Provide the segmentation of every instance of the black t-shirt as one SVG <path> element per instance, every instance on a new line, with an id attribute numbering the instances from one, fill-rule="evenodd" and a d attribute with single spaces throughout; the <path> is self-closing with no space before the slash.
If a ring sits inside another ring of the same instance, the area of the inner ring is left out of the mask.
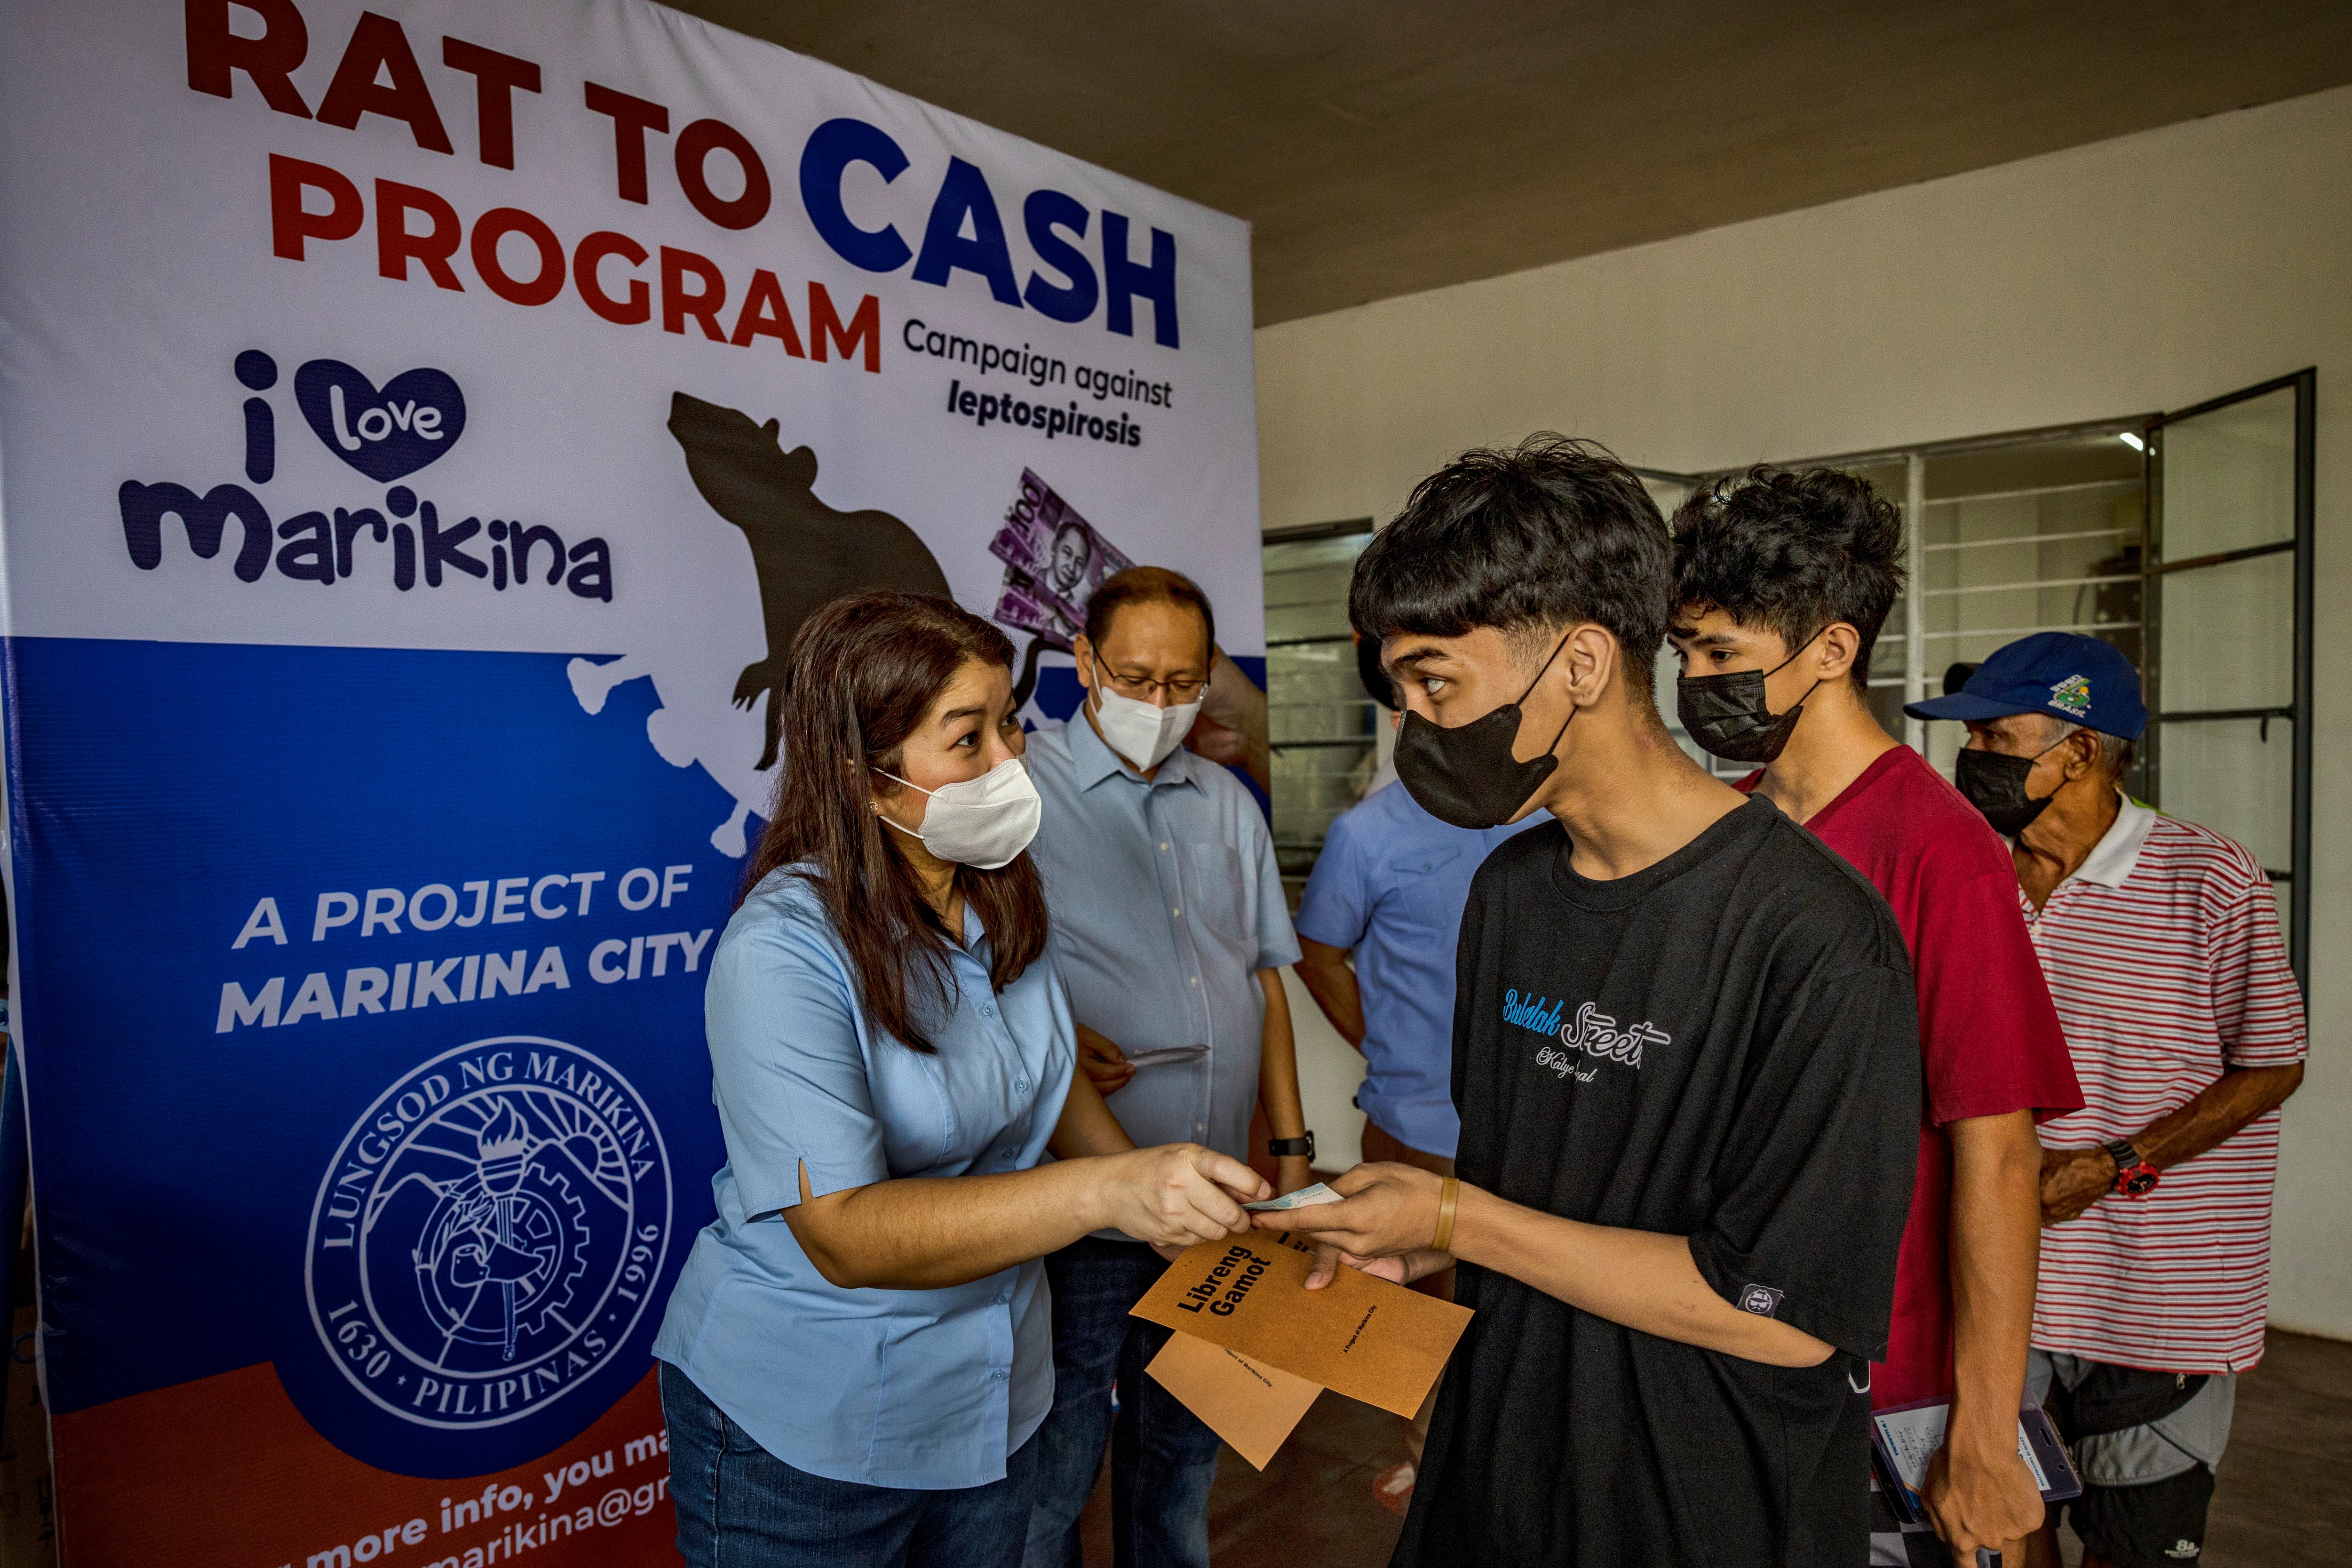
<path id="1" fill-rule="evenodd" d="M 1462 1179 L 1521 1205 L 1599 1225 L 1685 1236 L 1706 1280 L 1733 1305 L 1770 1315 L 1838 1348 L 1820 1367 L 1782 1369 L 1625 1329 L 1496 1272 L 1463 1265 L 1456 1297 L 1476 1312 L 1445 1376 L 1396 1566 L 1570 1564 L 1580 1567 L 1861 1564 L 1867 1560 L 1867 1362 L 1885 1352 L 1897 1257 L 1915 1173 L 1921 1089 L 1912 975 L 1896 921 L 1867 880 L 1758 796 L 1656 866 L 1610 882 L 1578 876 L 1557 823 L 1497 847 L 1475 879 L 1461 929 L 1453 1076 Z"/>

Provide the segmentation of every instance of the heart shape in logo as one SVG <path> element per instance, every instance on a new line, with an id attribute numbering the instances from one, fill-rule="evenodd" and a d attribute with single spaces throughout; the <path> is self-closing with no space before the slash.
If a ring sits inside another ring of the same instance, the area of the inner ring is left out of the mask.
<path id="1" fill-rule="evenodd" d="M 305 363 L 296 373 L 294 386 L 298 404 L 312 429 L 328 449 L 360 472 L 381 483 L 389 483 L 431 464 L 452 448 L 466 425 L 466 402 L 455 380 L 440 370 L 422 367 L 401 373 L 379 390 L 364 374 L 342 362 L 322 359 Z"/>

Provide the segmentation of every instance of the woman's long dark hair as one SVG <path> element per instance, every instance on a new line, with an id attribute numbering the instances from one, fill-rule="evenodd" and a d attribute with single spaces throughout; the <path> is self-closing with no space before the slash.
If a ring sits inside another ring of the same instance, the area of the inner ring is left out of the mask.
<path id="1" fill-rule="evenodd" d="M 868 1024 L 926 1053 L 936 1049 L 919 1020 L 927 1006 L 949 1001 L 950 939 L 873 807 L 875 771 L 903 772 L 901 748 L 961 668 L 974 659 L 1011 668 L 1013 647 L 999 629 L 944 597 L 892 591 L 864 591 L 832 600 L 808 617 L 792 642 L 782 702 L 782 758 L 777 794 L 738 901 L 774 869 L 801 865 L 850 958 Z M 1049 921 L 1037 870 L 1026 852 L 996 871 L 957 867 L 956 883 L 989 937 L 992 988 L 1010 986 L 1045 951 Z"/>

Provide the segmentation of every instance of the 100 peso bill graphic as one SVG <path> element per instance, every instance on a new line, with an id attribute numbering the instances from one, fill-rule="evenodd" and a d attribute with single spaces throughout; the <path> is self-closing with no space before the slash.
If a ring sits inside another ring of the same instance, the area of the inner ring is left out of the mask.
<path id="1" fill-rule="evenodd" d="M 1102 582 L 1134 563 L 1035 474 L 1024 468 L 1019 492 L 989 549 L 1008 566 L 994 619 L 1066 647 L 1086 621 L 1087 606 Z"/>

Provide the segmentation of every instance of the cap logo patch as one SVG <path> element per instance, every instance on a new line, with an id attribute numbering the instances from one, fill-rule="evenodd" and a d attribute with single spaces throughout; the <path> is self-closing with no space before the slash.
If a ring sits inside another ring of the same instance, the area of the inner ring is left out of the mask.
<path id="1" fill-rule="evenodd" d="M 2091 697 L 2090 681 L 2086 677 L 2078 674 L 2069 676 L 2053 687 L 2050 705 L 2071 715 L 2076 721 L 2082 720 L 2089 711 Z"/>

